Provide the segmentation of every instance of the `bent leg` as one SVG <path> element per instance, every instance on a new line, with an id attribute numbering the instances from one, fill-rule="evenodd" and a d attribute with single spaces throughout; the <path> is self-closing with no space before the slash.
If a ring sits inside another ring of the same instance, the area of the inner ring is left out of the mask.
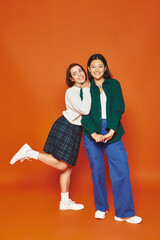
<path id="1" fill-rule="evenodd" d="M 38 152 L 33 150 L 28 144 L 24 144 L 21 148 L 13 157 L 10 162 L 11 165 L 15 164 L 17 161 L 21 161 L 22 162 L 26 159 L 30 159 L 30 158 L 38 160 L 46 164 L 55 168 L 63 171 L 66 170 L 69 165 L 65 161 L 59 160 L 54 157 L 50 154 L 46 153 L 40 153 Z"/>
<path id="2" fill-rule="evenodd" d="M 55 168 L 59 170 L 64 171 L 68 168 L 68 166 L 70 165 L 65 162 L 61 160 L 59 160 L 55 158 L 50 154 L 44 153 L 39 153 L 38 157 L 37 161 L 38 160 L 46 164 Z"/>

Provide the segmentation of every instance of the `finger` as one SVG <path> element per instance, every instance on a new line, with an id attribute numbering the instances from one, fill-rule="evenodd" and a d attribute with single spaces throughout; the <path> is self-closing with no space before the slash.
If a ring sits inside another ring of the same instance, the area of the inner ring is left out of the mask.
<path id="1" fill-rule="evenodd" d="M 105 140 L 104 142 L 106 143 L 109 139 L 110 141 L 111 137 L 109 137 L 106 139 Z"/>
<path id="2" fill-rule="evenodd" d="M 97 141 L 97 142 L 101 142 L 101 141 L 100 137 Z"/>
<path id="3" fill-rule="evenodd" d="M 104 139 L 107 139 L 108 137 L 107 133 L 104 137 Z"/>
<path id="4" fill-rule="evenodd" d="M 105 143 L 110 139 L 107 139 L 103 142 Z"/>
<path id="5" fill-rule="evenodd" d="M 107 137 L 105 140 L 105 142 L 109 140 L 111 138 Z"/>

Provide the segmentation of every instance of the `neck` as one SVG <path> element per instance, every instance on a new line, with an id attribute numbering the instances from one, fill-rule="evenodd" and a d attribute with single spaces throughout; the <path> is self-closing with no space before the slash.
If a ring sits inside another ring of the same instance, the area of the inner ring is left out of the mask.
<path id="1" fill-rule="evenodd" d="M 81 88 L 81 86 L 82 84 L 75 83 L 73 86 L 75 86 L 79 88 Z"/>
<path id="2" fill-rule="evenodd" d="M 102 85 L 103 81 L 104 83 L 104 78 L 99 79 L 97 80 L 98 79 L 94 79 L 96 85 L 98 86 Z"/>

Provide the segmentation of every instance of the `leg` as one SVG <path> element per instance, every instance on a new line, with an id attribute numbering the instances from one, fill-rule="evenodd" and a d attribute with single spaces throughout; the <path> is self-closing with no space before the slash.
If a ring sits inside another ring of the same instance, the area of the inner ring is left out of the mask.
<path id="1" fill-rule="evenodd" d="M 113 194 L 115 209 L 115 216 L 119 217 L 124 218 L 130 217 L 135 215 L 134 207 L 133 202 L 132 192 L 130 180 L 130 176 L 127 158 L 127 154 L 124 148 L 124 146 L 122 140 L 109 144 L 104 144 L 107 157 L 109 165 L 110 177 L 111 177 Z"/>
<path id="2" fill-rule="evenodd" d="M 44 163 L 57 169 L 63 171 L 67 170 L 69 165 L 65 162 L 61 160 L 59 160 L 55 158 L 50 154 L 44 153 L 39 153 L 38 157 L 37 161 L 38 160 Z"/>
<path id="3" fill-rule="evenodd" d="M 95 143 L 97 142 L 90 140 L 85 134 L 84 136 L 84 146 L 86 150 L 86 152 L 90 165 L 92 172 L 92 178 L 94 194 L 94 197 L 96 209 L 97 210 L 104 212 L 109 208 L 107 201 L 107 194 L 105 180 L 105 175 L 104 156 L 103 147 L 102 143 Z"/>
<path id="4" fill-rule="evenodd" d="M 27 159 L 32 158 L 40 161 L 57 169 L 60 170 L 64 171 L 65 170 L 68 168 L 68 164 L 65 162 L 57 159 L 50 154 L 44 153 L 40 153 L 31 149 L 31 148 L 28 144 L 24 144 L 21 149 L 17 152 L 11 160 L 10 163 L 11 164 L 13 165 L 16 162 L 20 160 L 21 162 L 25 160 L 23 159 Z"/>
<path id="5" fill-rule="evenodd" d="M 60 177 L 60 185 L 61 193 L 69 192 L 70 179 L 72 171 L 72 167 L 69 166 L 66 170 L 61 172 Z"/>
<path id="6" fill-rule="evenodd" d="M 78 204 L 74 202 L 70 199 L 69 198 L 69 191 L 70 179 L 72 171 L 72 167 L 71 166 L 67 166 L 69 167 L 64 171 L 63 170 L 60 176 L 60 181 L 61 195 L 61 199 L 59 207 L 60 210 L 81 210 L 85 207 L 84 206 L 83 204 Z"/>

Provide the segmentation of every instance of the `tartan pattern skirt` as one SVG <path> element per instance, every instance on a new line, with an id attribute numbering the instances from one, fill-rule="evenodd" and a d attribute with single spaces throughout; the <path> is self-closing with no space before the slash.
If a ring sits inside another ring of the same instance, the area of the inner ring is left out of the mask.
<path id="1" fill-rule="evenodd" d="M 69 164 L 73 166 L 75 165 L 77 160 L 82 134 L 82 126 L 79 126 L 71 124 L 64 116 L 62 116 L 56 120 L 52 127 L 50 131 L 43 149 L 44 152 L 52 154 L 53 156 L 59 160 L 62 160 Z"/>

